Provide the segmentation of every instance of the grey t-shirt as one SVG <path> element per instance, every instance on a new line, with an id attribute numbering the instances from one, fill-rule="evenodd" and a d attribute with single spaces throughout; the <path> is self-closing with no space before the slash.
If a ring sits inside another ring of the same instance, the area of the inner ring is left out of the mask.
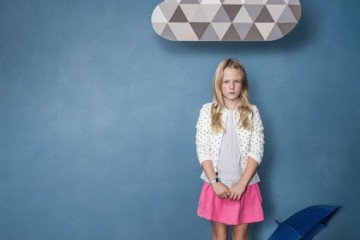
<path id="1" fill-rule="evenodd" d="M 235 110 L 227 109 L 227 114 L 224 133 L 222 139 L 219 155 L 218 168 L 218 177 L 222 183 L 230 187 L 234 184 L 239 181 L 242 174 L 243 170 L 240 163 L 241 159 L 239 146 L 238 139 L 235 129 L 236 126 L 235 121 Z"/>
<path id="2" fill-rule="evenodd" d="M 231 109 L 226 109 L 225 113 L 227 114 L 224 133 L 222 137 L 222 140 L 219 154 L 218 169 L 218 177 L 220 181 L 228 187 L 231 187 L 240 180 L 243 170 L 241 166 L 241 157 L 240 153 L 238 137 L 236 131 L 237 124 L 235 121 L 235 110 Z M 204 173 L 201 178 L 208 183 L 209 181 Z M 250 182 L 249 185 L 258 182 L 254 177 Z"/>

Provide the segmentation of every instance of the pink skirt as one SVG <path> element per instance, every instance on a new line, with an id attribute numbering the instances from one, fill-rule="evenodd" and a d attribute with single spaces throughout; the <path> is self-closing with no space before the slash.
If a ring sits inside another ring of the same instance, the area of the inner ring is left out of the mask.
<path id="1" fill-rule="evenodd" d="M 264 220 L 262 205 L 262 199 L 259 187 L 257 183 L 247 186 L 246 190 L 239 201 L 235 201 L 226 199 L 220 199 L 214 192 L 211 185 L 205 182 L 204 183 L 200 195 L 199 203 L 197 212 L 198 216 L 209 220 L 224 223 L 228 225 L 237 225 L 247 223 L 258 222 Z"/>

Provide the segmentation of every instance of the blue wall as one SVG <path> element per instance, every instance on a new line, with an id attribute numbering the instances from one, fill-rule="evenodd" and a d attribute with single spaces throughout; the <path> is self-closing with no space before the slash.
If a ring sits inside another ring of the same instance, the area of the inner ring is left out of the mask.
<path id="1" fill-rule="evenodd" d="M 151 13 L 160 0 L 133 1 L 124 0 L 1 0 L 0 5 L 0 239 L 13 240 L 41 240 L 186 239 L 210 239 L 210 225 L 196 216 L 197 201 L 201 185 L 200 170 L 196 157 L 194 143 L 195 125 L 200 105 L 211 100 L 211 80 L 217 63 L 225 57 L 236 57 L 242 60 L 249 73 L 251 99 L 260 109 L 265 127 L 266 151 L 260 170 L 266 220 L 252 228 L 252 239 L 267 239 L 276 226 L 274 219 L 284 220 L 296 211 L 313 204 L 329 204 L 344 206 L 317 239 L 356 239 L 360 237 L 359 221 L 355 214 L 360 212 L 360 189 L 357 185 L 360 168 L 360 101 L 359 26 L 358 1 L 302 0 L 303 16 L 297 28 L 283 39 L 266 43 L 193 43 L 169 42 L 157 36 L 151 26 Z"/>

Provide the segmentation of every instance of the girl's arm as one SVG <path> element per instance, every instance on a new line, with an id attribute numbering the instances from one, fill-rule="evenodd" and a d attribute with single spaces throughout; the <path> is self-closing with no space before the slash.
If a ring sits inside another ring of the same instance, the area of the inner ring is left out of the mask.
<path id="1" fill-rule="evenodd" d="M 253 106 L 253 116 L 252 121 L 253 129 L 251 134 L 250 147 L 248 155 L 248 157 L 250 157 L 254 160 L 260 165 L 261 162 L 263 157 L 265 140 L 264 139 L 264 129 L 263 125 L 258 108 L 255 106 Z"/>
<path id="2" fill-rule="evenodd" d="M 240 200 L 240 199 L 246 188 L 248 184 L 254 175 L 256 171 L 258 166 L 258 162 L 252 158 L 250 157 L 248 157 L 247 164 L 245 169 L 239 181 L 233 186 L 229 190 L 231 194 L 230 195 L 229 199 L 234 200 Z"/>
<path id="3" fill-rule="evenodd" d="M 199 117 L 196 126 L 196 150 L 199 162 L 207 177 L 210 181 L 216 178 L 216 174 L 212 163 L 210 149 L 210 139 L 211 135 L 210 130 L 210 105 L 203 105 L 200 111 Z M 221 198 L 227 198 L 230 196 L 230 192 L 228 188 L 223 184 L 219 182 L 212 183 L 212 186 L 214 191 L 217 196 Z"/>
<path id="4" fill-rule="evenodd" d="M 216 182 L 211 184 L 216 195 L 221 198 L 227 198 L 230 196 L 230 192 L 229 189 L 222 183 L 220 182 Z M 216 178 L 216 174 L 214 170 L 213 165 L 211 160 L 206 160 L 201 163 L 201 165 L 208 179 L 211 180 Z"/>
<path id="5" fill-rule="evenodd" d="M 253 105 L 253 116 L 252 121 L 253 129 L 250 142 L 250 147 L 246 166 L 242 176 L 239 181 L 239 182 L 234 185 L 230 190 L 231 194 L 229 199 L 235 200 L 239 200 L 246 188 L 251 179 L 254 175 L 256 171 L 258 166 L 261 162 L 263 157 L 264 147 L 264 135 L 263 131 L 264 129 L 260 115 L 257 107 Z"/>

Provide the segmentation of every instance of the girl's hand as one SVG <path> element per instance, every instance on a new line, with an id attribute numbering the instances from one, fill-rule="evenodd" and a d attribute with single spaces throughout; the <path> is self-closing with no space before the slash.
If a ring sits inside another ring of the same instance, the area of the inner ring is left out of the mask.
<path id="1" fill-rule="evenodd" d="M 229 189 L 230 193 L 229 199 L 231 200 L 238 201 L 239 201 L 241 197 L 245 191 L 246 187 L 242 184 L 239 182 L 234 185 Z"/>
<path id="2" fill-rule="evenodd" d="M 222 183 L 220 182 L 216 182 L 211 185 L 213 189 L 213 190 L 218 197 L 224 199 L 225 199 L 229 198 L 230 194 L 230 193 L 229 189 Z"/>

